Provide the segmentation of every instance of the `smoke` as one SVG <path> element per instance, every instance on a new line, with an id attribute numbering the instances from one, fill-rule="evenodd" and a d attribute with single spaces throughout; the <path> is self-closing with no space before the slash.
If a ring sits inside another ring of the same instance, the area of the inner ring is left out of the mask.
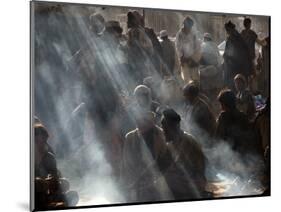
<path id="1" fill-rule="evenodd" d="M 53 11 L 47 13 L 39 12 L 35 14 L 35 26 L 36 30 L 35 41 L 35 86 L 35 113 L 47 128 L 51 135 L 49 142 L 57 154 L 57 159 L 58 167 L 63 176 L 69 180 L 72 190 L 76 190 L 79 194 L 80 198 L 78 205 L 92 205 L 114 203 L 120 203 L 125 201 L 122 194 L 113 172 L 113 170 L 106 158 L 103 145 L 101 143 L 101 138 L 97 135 L 95 123 L 90 117 L 88 113 L 89 107 L 87 107 L 88 102 L 84 102 L 91 94 L 93 90 L 88 90 L 85 86 L 85 82 L 78 76 L 77 71 L 70 68 L 72 57 L 80 48 L 85 46 L 85 41 L 89 44 L 93 46 L 97 45 L 96 40 L 92 38 L 88 27 L 82 14 L 75 12 L 75 7 L 61 7 L 59 12 Z M 107 65 L 106 72 L 111 82 L 103 82 L 112 84 L 116 88 L 123 85 L 124 79 L 121 79 L 108 70 L 115 67 L 116 58 L 107 51 L 103 63 Z M 94 61 L 85 60 L 83 65 L 89 70 L 89 76 L 95 76 L 94 69 Z"/>
<path id="2" fill-rule="evenodd" d="M 74 154 L 70 159 L 64 159 L 59 161 L 59 165 L 60 169 L 66 177 L 70 180 L 72 188 L 78 192 L 80 199 L 78 206 L 87 205 L 112 204 L 113 203 L 124 203 L 125 201 L 124 197 L 118 184 L 116 176 L 113 175 L 113 171 L 111 165 L 107 161 L 101 145 L 98 143 L 98 139 L 93 141 L 93 137 L 90 135 L 91 144 L 81 146 Z"/>
<path id="3" fill-rule="evenodd" d="M 263 160 L 258 156 L 253 154 L 243 155 L 232 150 L 230 146 L 224 142 L 219 142 L 209 154 L 207 154 L 208 160 L 215 162 L 216 166 L 215 167 L 218 171 L 217 177 L 222 180 L 229 184 L 229 188 L 226 189 L 224 196 L 232 196 L 255 195 L 262 194 L 265 188 L 263 186 L 261 177 L 263 174 L 264 167 Z"/>
<path id="4" fill-rule="evenodd" d="M 260 155 L 253 153 L 246 153 L 242 154 L 234 150 L 231 145 L 227 141 L 216 139 L 210 136 L 193 122 L 188 121 L 184 118 L 186 114 L 182 113 L 182 126 L 184 130 L 192 134 L 195 138 L 198 143 L 199 141 L 206 158 L 206 167 L 205 174 L 209 184 L 206 189 L 213 193 L 214 197 L 237 196 L 260 195 L 266 189 L 262 181 L 262 177 L 264 174 L 265 167 L 264 162 Z"/>
<path id="5" fill-rule="evenodd" d="M 90 205 L 124 203 L 128 201 L 121 182 L 116 174 L 116 167 L 108 161 L 112 156 L 108 156 L 107 149 L 107 141 L 114 137 L 114 131 L 117 127 L 115 121 L 122 117 L 127 117 L 118 121 L 122 128 L 120 137 L 124 138 L 125 134 L 136 127 L 134 114 L 140 111 L 132 112 L 133 102 L 132 91 L 136 84 L 135 80 L 128 72 L 126 65 L 127 55 L 116 46 L 116 41 L 110 36 L 106 37 L 106 42 L 99 37 L 94 37 L 88 26 L 88 16 L 76 10 L 75 6 L 62 6 L 59 11 L 39 12 L 35 13 L 35 71 L 34 75 L 35 87 L 35 113 L 47 128 L 51 135 L 49 142 L 57 154 L 58 167 L 64 177 L 68 178 L 72 190 L 76 190 L 79 194 L 80 198 L 78 205 Z M 212 149 L 203 146 L 210 138 L 190 123 L 184 123 L 186 129 L 194 128 L 198 130 L 196 138 L 202 144 L 208 161 L 207 176 L 216 174 L 219 179 L 227 183 L 231 182 L 232 186 L 222 195 L 250 195 L 261 185 L 257 179 L 252 183 L 252 172 L 247 170 L 256 165 L 258 159 L 250 155 L 243 157 L 234 152 L 229 146 L 222 142 L 218 142 Z M 144 51 L 145 58 L 143 68 L 154 81 L 161 81 L 161 77 L 154 65 L 150 55 Z M 157 188 L 164 201 L 172 197 L 164 179 L 160 175 L 161 180 Z M 151 170 L 155 175 L 160 176 L 159 168 L 154 166 Z M 147 156 L 149 165 L 151 158 L 151 154 L 147 148 L 144 152 Z M 184 116 L 182 108 L 178 106 L 180 116 Z M 113 160 L 117 165 L 121 161 L 120 157 Z M 114 149 L 116 156 L 120 155 L 120 149 Z M 103 73 L 99 73 L 99 67 L 102 67 Z M 92 52 L 87 49 L 100 50 Z M 102 12 L 101 8 L 94 11 Z M 96 107 L 97 101 L 101 104 Z M 92 88 L 98 88 L 98 92 Z M 103 116 L 104 111 L 108 112 Z"/>
<path id="6" fill-rule="evenodd" d="M 133 89 L 136 83 L 128 74 L 126 68 L 121 65 L 125 61 L 123 53 L 117 48 L 114 38 L 108 36 L 105 41 L 99 37 L 94 37 L 88 26 L 87 17 L 73 6 L 60 6 L 57 11 L 37 12 L 35 16 L 35 80 L 35 113 L 47 128 L 51 135 L 49 142 L 55 151 L 59 170 L 70 182 L 71 189 L 78 192 L 80 199 L 78 205 L 91 205 L 121 203 L 127 202 L 118 174 L 118 168 L 111 164 L 107 159 L 115 156 L 108 156 L 107 143 L 113 136 L 111 130 L 115 127 L 114 120 L 119 118 L 114 116 L 116 110 L 120 110 L 133 123 L 123 130 L 126 133 L 135 127 L 134 116 L 128 106 L 123 108 L 122 102 L 128 99 L 131 103 Z M 159 73 L 153 66 L 149 55 L 144 51 L 145 59 L 144 69 L 155 78 L 161 79 Z M 163 199 L 168 199 L 169 192 L 164 179 L 160 177 L 162 179 L 158 189 Z M 101 110 L 107 111 L 111 121 L 99 114 Z M 155 166 L 150 170 L 159 177 L 159 169 Z M 120 157 L 115 159 L 116 164 L 120 166 Z M 99 93 L 92 89 L 94 84 L 97 89 Z M 102 66 L 103 73 L 97 73 Z M 87 50 L 90 49 L 99 50 L 92 52 Z M 116 149 L 116 156 L 121 154 Z M 151 153 L 146 149 L 146 156 Z M 97 117 L 93 116 L 96 111 Z M 105 125 L 108 129 L 103 129 Z"/>

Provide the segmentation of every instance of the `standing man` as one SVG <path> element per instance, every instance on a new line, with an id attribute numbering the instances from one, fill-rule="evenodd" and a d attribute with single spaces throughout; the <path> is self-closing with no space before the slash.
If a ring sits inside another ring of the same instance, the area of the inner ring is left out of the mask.
<path id="1" fill-rule="evenodd" d="M 180 60 L 181 68 L 181 73 L 183 80 L 187 83 L 191 80 L 195 81 L 199 81 L 198 64 L 199 61 L 201 57 L 201 47 L 200 42 L 195 33 L 192 29 L 193 29 L 194 21 L 188 16 L 184 19 L 183 26 L 176 36 L 176 48 L 178 56 Z"/>
<path id="2" fill-rule="evenodd" d="M 235 76 L 234 81 L 237 94 L 236 93 L 237 103 L 237 107 L 241 112 L 245 113 L 250 121 L 254 119 L 255 117 L 256 108 L 255 105 L 254 98 L 251 92 L 247 89 L 246 84 L 247 86 L 246 82 L 247 82 L 244 76 L 240 74 L 239 74 Z"/>
<path id="3" fill-rule="evenodd" d="M 255 51 L 255 43 L 257 43 L 263 46 L 267 44 L 266 43 L 265 41 L 259 39 L 257 34 L 256 33 L 256 32 L 251 29 L 251 19 L 249 18 L 245 18 L 243 24 L 245 28 L 245 29 L 242 30 L 241 35 L 246 44 L 247 44 L 251 60 L 254 62 L 255 56 L 256 58 Z"/>
<path id="4" fill-rule="evenodd" d="M 127 26 L 128 30 L 127 34 L 128 40 L 127 42 L 128 52 L 129 76 L 135 81 L 135 85 L 142 83 L 144 78 L 149 76 L 151 71 L 151 62 L 150 60 L 153 54 L 153 45 L 144 28 L 143 23 L 144 22 L 143 17 L 139 12 L 135 11 L 131 12 L 131 11 L 127 13 Z"/>
<path id="5" fill-rule="evenodd" d="M 212 137 L 214 134 L 216 126 L 215 116 L 214 115 L 207 103 L 199 96 L 199 90 L 198 86 L 194 85 L 194 83 L 190 83 L 186 85 L 185 85 L 183 89 L 183 94 L 185 98 L 185 100 L 186 106 L 184 111 L 185 119 L 185 123 L 190 131 L 193 135 L 198 136 L 202 135 L 202 133 L 206 133 L 208 136 Z M 208 145 L 212 144 L 210 142 L 206 144 Z"/>
<path id="6" fill-rule="evenodd" d="M 264 97 L 269 97 L 269 90 L 270 84 L 269 86 L 270 70 L 270 38 L 269 36 L 265 38 L 264 41 L 267 44 L 262 47 L 262 53 L 261 70 L 259 83 L 259 87 Z"/>
<path id="7" fill-rule="evenodd" d="M 247 78 L 245 79 L 249 79 L 250 76 L 254 74 L 253 71 L 253 64 L 251 60 L 250 54 L 248 50 L 248 46 L 247 45 L 240 34 L 236 29 L 236 26 L 230 21 L 225 24 L 225 29 L 227 33 L 227 36 L 225 49 L 223 57 L 224 59 L 224 66 L 223 64 L 224 71 L 224 75 L 225 85 L 229 88 L 233 90 L 235 89 L 233 78 L 238 74 L 242 74 Z"/>
<path id="8" fill-rule="evenodd" d="M 250 56 L 250 59 L 253 65 L 253 75 L 250 82 L 251 83 L 250 85 L 252 88 L 256 86 L 256 80 L 257 80 L 255 76 L 256 76 L 255 63 L 256 54 L 255 53 L 255 45 L 256 43 L 262 46 L 266 46 L 266 42 L 264 40 L 260 40 L 257 35 L 256 32 L 251 29 L 251 19 L 249 18 L 245 18 L 243 23 L 245 28 L 245 29 L 242 30 L 241 35 L 246 44 L 247 45 Z"/>
<path id="9" fill-rule="evenodd" d="M 175 60 L 175 47 L 173 42 L 168 38 L 168 34 L 166 30 L 162 30 L 161 32 L 160 30 L 160 38 L 162 39 L 161 43 L 162 51 L 163 66 L 162 74 L 165 76 L 173 76 L 174 72 Z"/>
<path id="10" fill-rule="evenodd" d="M 255 133 L 250 124 L 246 115 L 242 112 L 237 109 L 237 100 L 235 94 L 230 90 L 222 90 L 218 96 L 218 100 L 221 105 L 221 112 L 218 118 L 217 122 L 216 137 L 225 141 L 232 149 L 234 151 L 243 155 L 250 153 L 255 154 L 260 153 L 260 147 L 254 133 Z"/>

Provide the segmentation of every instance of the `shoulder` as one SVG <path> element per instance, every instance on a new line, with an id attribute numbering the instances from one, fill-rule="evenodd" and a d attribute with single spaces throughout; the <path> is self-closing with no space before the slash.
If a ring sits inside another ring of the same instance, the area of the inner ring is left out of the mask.
<path id="1" fill-rule="evenodd" d="M 241 36 L 245 38 L 245 36 L 248 36 L 249 35 L 249 31 L 245 29 L 243 29 L 240 34 Z"/>
<path id="2" fill-rule="evenodd" d="M 229 116 L 229 114 L 227 112 L 223 111 L 219 114 L 218 119 L 218 121 L 222 121 L 226 120 Z"/>
<path id="3" fill-rule="evenodd" d="M 202 98 L 198 98 L 197 105 L 198 105 L 197 109 L 198 107 L 199 111 L 204 111 L 207 112 L 205 111 L 209 112 L 210 110 L 209 104 L 206 102 L 208 101 Z"/>
<path id="4" fill-rule="evenodd" d="M 255 37 L 257 37 L 257 33 L 255 31 L 251 30 L 250 31 L 251 35 Z"/>
<path id="5" fill-rule="evenodd" d="M 54 153 L 50 152 L 47 152 L 44 157 L 44 160 L 51 161 L 56 161 Z"/>
<path id="6" fill-rule="evenodd" d="M 138 130 L 137 128 L 129 132 L 125 135 L 125 139 L 123 144 L 124 148 L 124 149 L 128 149 L 130 152 L 130 149 L 135 149 L 135 144 L 136 146 L 139 140 L 138 137 Z"/>
<path id="7" fill-rule="evenodd" d="M 164 133 L 162 128 L 158 127 L 160 126 L 155 125 L 155 128 L 156 132 L 160 133 L 158 134 L 163 134 Z"/>
<path id="8" fill-rule="evenodd" d="M 190 145 L 198 149 L 202 149 L 201 148 L 200 142 L 199 144 L 198 142 L 194 136 L 186 132 L 185 131 L 183 135 L 185 144 L 188 144 L 190 147 Z"/>
<path id="9" fill-rule="evenodd" d="M 193 28 L 188 35 L 192 37 L 197 39 L 198 38 L 197 34 L 197 30 L 196 32 Z"/>
<path id="10" fill-rule="evenodd" d="M 207 104 L 208 99 L 205 99 L 209 97 L 200 96 L 198 99 L 198 104 L 202 107 L 208 107 L 208 102 Z"/>
<path id="11" fill-rule="evenodd" d="M 137 132 L 137 129 L 135 129 L 129 132 L 125 135 L 125 139 L 128 141 L 132 139 L 132 138 L 136 136 Z"/>
<path id="12" fill-rule="evenodd" d="M 185 133 L 184 131 L 183 136 L 186 141 L 191 141 L 191 142 L 195 141 L 195 140 L 194 136 L 186 132 Z"/>

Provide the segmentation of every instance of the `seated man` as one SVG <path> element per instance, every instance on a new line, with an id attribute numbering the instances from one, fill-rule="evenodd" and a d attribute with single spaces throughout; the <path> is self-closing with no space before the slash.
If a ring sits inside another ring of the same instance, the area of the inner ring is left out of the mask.
<path id="1" fill-rule="evenodd" d="M 185 123 L 192 134 L 196 136 L 201 135 L 204 133 L 208 135 L 209 136 L 213 136 L 215 130 L 216 124 L 214 115 L 207 103 L 199 96 L 199 88 L 193 83 L 189 83 L 183 88 L 183 92 L 185 99 L 186 105 L 184 113 L 184 119 Z M 206 145 L 210 145 L 210 143 L 206 143 Z"/>
<path id="2" fill-rule="evenodd" d="M 154 124 L 154 114 L 151 112 L 138 113 L 140 114 L 136 114 L 136 120 L 137 128 L 133 130 L 126 135 L 123 147 L 123 170 L 122 170 L 124 186 L 127 194 L 128 201 L 140 202 L 151 201 L 157 201 L 165 199 L 169 199 L 168 195 L 169 195 L 168 189 L 153 182 L 161 177 L 160 167 L 158 162 L 161 161 L 162 156 L 165 154 L 166 148 L 164 135 L 162 129 Z"/>
<path id="3" fill-rule="evenodd" d="M 144 85 L 138 85 L 135 89 L 134 91 L 134 95 L 137 105 L 142 109 L 147 111 L 151 111 L 156 113 L 160 105 L 158 102 L 153 101 L 151 94 L 151 89 Z"/>
<path id="4" fill-rule="evenodd" d="M 260 145 L 258 144 L 258 140 L 255 134 L 255 132 L 250 124 L 246 115 L 238 110 L 236 104 L 236 98 L 234 93 L 230 90 L 224 90 L 219 93 L 218 99 L 221 105 L 222 110 L 218 118 L 217 122 L 216 137 L 222 139 L 229 144 L 232 149 L 233 150 L 244 155 L 246 153 L 260 153 Z"/>
<path id="5" fill-rule="evenodd" d="M 247 88 L 246 90 L 247 84 L 247 82 L 245 77 L 241 74 L 237 74 L 234 79 L 235 86 L 237 93 L 236 97 L 237 99 L 237 107 L 240 111 L 245 113 L 250 121 L 254 119 L 256 110 L 253 96 L 249 90 Z"/>
<path id="6" fill-rule="evenodd" d="M 166 168 L 165 173 L 165 177 L 168 184 L 176 200 L 183 199 L 198 199 L 206 196 L 205 187 L 206 187 L 205 168 L 205 160 L 206 160 L 201 147 L 192 136 L 181 130 L 180 125 L 181 117 L 172 109 L 168 109 L 163 111 L 163 115 L 161 123 L 166 139 L 168 148 L 167 157 L 170 157 L 170 165 Z"/>
<path id="7" fill-rule="evenodd" d="M 156 120 L 156 124 L 160 125 L 159 124 L 161 117 L 161 112 L 160 112 L 162 107 L 161 107 L 160 103 L 157 102 L 152 99 L 152 96 L 151 89 L 145 85 L 138 85 L 134 90 L 134 101 L 135 99 L 133 106 L 131 110 L 133 113 L 134 114 L 140 112 L 138 111 L 147 112 L 151 112 L 155 113 L 156 117 L 155 122 Z"/>
<path id="8" fill-rule="evenodd" d="M 59 172 L 57 168 L 56 160 L 54 154 L 49 151 L 49 146 L 47 142 L 49 135 L 45 127 L 41 124 L 36 124 L 35 127 L 35 207 L 37 210 L 61 207 L 75 206 L 78 201 L 78 196 L 77 192 L 69 191 L 69 182 L 61 177 Z"/>

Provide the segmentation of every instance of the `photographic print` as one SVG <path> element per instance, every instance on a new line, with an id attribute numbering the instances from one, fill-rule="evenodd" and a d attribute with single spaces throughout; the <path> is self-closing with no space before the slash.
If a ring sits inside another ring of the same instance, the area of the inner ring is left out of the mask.
<path id="1" fill-rule="evenodd" d="M 209 200 L 228 198 L 270 196 L 270 17 L 262 15 L 217 13 L 163 9 L 137 8 L 118 6 L 31 1 L 31 179 L 31 210 L 50 210 L 186 201 Z"/>

